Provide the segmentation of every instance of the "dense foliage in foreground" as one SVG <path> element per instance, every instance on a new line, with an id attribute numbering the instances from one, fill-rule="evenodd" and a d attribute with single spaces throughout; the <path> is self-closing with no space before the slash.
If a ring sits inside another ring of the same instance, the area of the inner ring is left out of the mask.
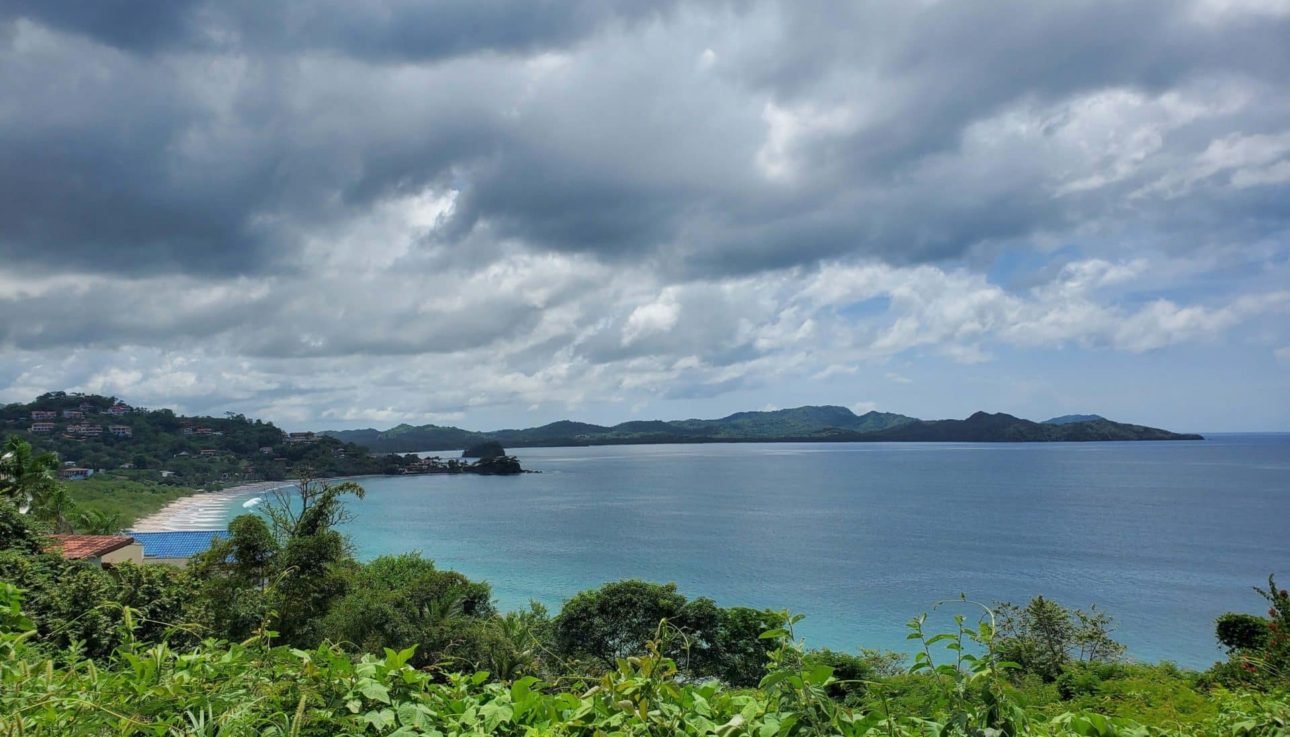
<path id="1" fill-rule="evenodd" d="M 268 646 L 264 635 L 242 644 L 206 643 L 179 651 L 165 644 L 146 646 L 128 637 L 104 666 L 32 644 L 33 625 L 22 613 L 14 587 L 0 584 L 0 735 L 283 735 L 601 735 L 887 735 L 1078 735 L 1089 737 L 1148 735 L 1284 736 L 1290 733 L 1290 709 L 1284 701 L 1256 694 L 1216 694 L 1217 714 L 1196 724 L 1148 727 L 1131 720 L 1072 710 L 1052 717 L 1021 707 L 1008 685 L 1002 664 L 991 657 L 992 629 L 986 622 L 947 637 L 923 635 L 919 619 L 910 627 L 925 649 L 913 668 L 940 702 L 937 709 L 910 711 L 886 696 L 887 684 L 872 682 L 875 698 L 857 707 L 838 702 L 829 691 L 842 684 L 833 667 L 812 663 L 791 637 L 791 618 L 765 636 L 774 645 L 758 688 L 741 690 L 679 678 L 676 662 L 660 654 L 658 641 L 649 641 L 641 654 L 623 658 L 601 675 L 545 683 L 532 675 L 501 682 L 485 672 L 446 675 L 409 666 L 414 648 L 355 659 L 333 645 L 304 649 Z M 948 644 L 949 662 L 937 665 L 931 656 L 937 644 Z M 984 648 L 980 657 L 967 652 L 970 643 Z"/>
<path id="2" fill-rule="evenodd" d="M 302 481 L 298 495 L 278 495 L 230 525 L 230 536 L 184 569 L 123 564 L 109 570 L 51 555 L 39 518 L 0 499 L 0 737 L 23 735 L 537 735 L 682 734 L 763 737 L 805 735 L 1086 735 L 1212 735 L 1290 737 L 1290 711 L 1285 698 L 1290 656 L 1283 633 L 1290 620 L 1290 594 L 1267 582 L 1268 617 L 1224 614 L 1215 632 L 1232 657 L 1204 674 L 1122 662 L 1123 648 L 1111 638 L 1111 619 L 1101 612 L 1073 610 L 1039 596 L 1022 606 L 951 602 L 955 631 L 931 636 L 926 615 L 907 625 L 917 653 L 910 667 L 895 653 L 806 650 L 792 634 L 797 619 L 781 612 L 718 606 L 708 598 L 688 599 L 672 585 L 623 580 L 575 596 L 553 616 L 537 604 L 524 612 L 497 613 L 488 587 L 412 554 L 358 563 L 335 526 L 346 518 L 345 500 L 365 494 L 359 485 Z M 43 478 L 12 466 L 2 494 L 35 505 Z"/>

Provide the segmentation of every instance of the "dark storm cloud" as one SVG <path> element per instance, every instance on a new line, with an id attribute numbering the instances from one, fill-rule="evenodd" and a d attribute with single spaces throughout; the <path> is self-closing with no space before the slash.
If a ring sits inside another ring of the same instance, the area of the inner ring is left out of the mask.
<path id="1" fill-rule="evenodd" d="M 1239 134 L 1261 113 L 1266 130 L 1281 130 L 1290 118 L 1267 94 L 1290 76 L 1290 17 L 1204 12 L 1177 2 L 701 3 L 519 2 L 456 0 L 436 3 L 17 2 L 5 5 L 0 60 L 0 255 L 17 269 L 178 273 L 220 276 L 307 271 L 300 249 L 390 198 L 430 188 L 458 190 L 455 211 L 427 243 L 436 248 L 498 254 L 480 241 L 505 238 L 532 249 L 592 254 L 609 261 L 643 263 L 675 279 L 741 274 L 856 256 L 908 263 L 957 258 L 979 246 L 1087 226 L 1170 222 L 1163 214 L 1181 208 L 1206 231 L 1230 227 L 1231 214 L 1259 213 L 1240 222 L 1265 234 L 1286 227 L 1283 182 L 1206 198 L 1204 207 L 1141 199 L 1127 216 L 1117 203 L 1148 182 L 1141 177 L 1054 198 L 1052 180 L 1073 162 L 1041 160 L 1020 146 L 973 154 L 966 142 L 973 127 L 1015 106 L 1059 106 L 1079 95 L 1120 87 L 1156 96 L 1207 80 L 1248 85 L 1267 97 L 1221 123 Z M 1204 148 L 1172 130 L 1157 153 L 1177 164 Z M 776 114 L 783 118 L 780 147 L 770 146 Z M 1044 125 L 1064 126 L 1061 110 Z"/>
<path id="2" fill-rule="evenodd" d="M 568 45 L 612 22 L 633 23 L 659 18 L 674 9 L 677 0 L 656 0 L 624 3 L 607 0 L 399 0 L 284 0 L 268 3 L 257 0 L 98 0 L 88 3 L 71 0 L 15 0 L 0 12 L 11 18 L 23 17 L 72 33 L 82 34 L 119 49 L 148 53 L 160 50 L 225 48 L 256 49 L 285 52 L 322 49 L 361 58 L 402 61 L 428 61 L 481 51 L 523 53 Z"/>
<path id="3" fill-rule="evenodd" d="M 204 3 L 200 0 L 97 0 L 87 3 L 74 0 L 8 0 L 0 10 L 0 20 L 26 18 L 66 31 L 89 36 L 113 47 L 149 51 L 165 46 L 187 43 L 193 35 L 200 33 L 196 12 Z"/>

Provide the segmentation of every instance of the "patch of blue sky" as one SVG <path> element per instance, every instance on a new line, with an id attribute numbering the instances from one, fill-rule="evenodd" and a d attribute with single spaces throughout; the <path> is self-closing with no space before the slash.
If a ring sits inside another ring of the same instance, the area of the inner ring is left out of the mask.
<path id="1" fill-rule="evenodd" d="M 884 315 L 890 310 L 890 296 L 882 295 L 845 305 L 837 310 L 837 314 L 843 317 L 856 320 Z"/>
<path id="2" fill-rule="evenodd" d="M 1050 251 L 1038 251 L 1017 247 L 1010 247 L 1000 251 L 987 272 L 987 277 L 990 282 L 1010 291 L 1024 290 L 1047 281 L 1065 264 L 1086 258 L 1083 251 L 1077 246 L 1069 244 Z"/>

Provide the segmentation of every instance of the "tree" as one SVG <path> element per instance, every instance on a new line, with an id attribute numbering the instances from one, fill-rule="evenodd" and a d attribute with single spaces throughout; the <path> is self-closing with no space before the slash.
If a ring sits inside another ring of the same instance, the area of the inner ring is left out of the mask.
<path id="1" fill-rule="evenodd" d="M 349 542 L 333 526 L 349 518 L 341 497 L 349 493 L 362 498 L 363 488 L 351 482 L 336 484 L 305 478 L 298 483 L 299 494 L 284 489 L 270 496 L 259 508 L 263 515 L 240 515 L 229 524 L 230 538 L 215 543 L 208 552 L 194 559 L 190 569 L 201 583 L 209 603 L 205 621 L 217 634 L 234 639 L 244 639 L 258 632 L 275 630 L 290 644 L 312 645 L 321 639 L 318 628 L 333 602 L 345 594 L 355 564 L 351 558 Z"/>
<path id="2" fill-rule="evenodd" d="M 715 656 L 713 660 L 712 675 L 733 686 L 755 686 L 765 674 L 768 654 L 777 644 L 774 640 L 761 638 L 761 633 L 780 627 L 784 620 L 780 614 L 773 611 L 737 607 L 721 609 Z"/>
<path id="3" fill-rule="evenodd" d="M 0 452 L 0 496 L 8 499 L 24 512 L 38 499 L 57 487 L 58 458 L 55 454 L 47 452 L 35 454 L 30 443 L 18 436 L 9 436 Z"/>
<path id="4" fill-rule="evenodd" d="M 445 662 L 455 669 L 474 669 L 486 658 L 484 626 L 494 613 L 488 584 L 473 582 L 457 572 L 437 570 L 432 562 L 413 553 L 378 558 L 355 570 L 348 579 L 345 593 L 331 605 L 320 627 L 320 634 L 330 640 L 347 643 L 364 652 L 380 653 L 384 647 L 400 650 L 412 645 L 419 647 L 413 661 L 420 666 Z"/>
<path id="5" fill-rule="evenodd" d="M 529 610 L 496 615 L 489 619 L 484 629 L 484 662 L 480 664 L 497 679 L 510 682 L 525 675 L 535 675 L 542 667 L 542 652 L 550 637 L 551 620 L 547 608 L 535 601 L 531 601 Z"/>
<path id="6" fill-rule="evenodd" d="M 123 528 L 120 514 L 115 512 L 110 513 L 98 510 L 90 510 L 77 515 L 75 528 L 80 532 L 86 534 L 111 535 L 119 533 Z"/>
<path id="7" fill-rule="evenodd" d="M 566 603 L 554 621 L 555 643 L 560 652 L 569 657 L 589 657 L 600 661 L 607 666 L 612 666 L 617 659 L 643 652 L 645 643 L 656 638 L 661 620 L 675 619 L 686 604 L 686 598 L 676 591 L 676 584 L 656 584 L 638 580 L 625 580 L 607 584 L 598 590 L 580 592 Z"/>
<path id="8" fill-rule="evenodd" d="M 268 519 L 275 535 L 281 541 L 320 534 L 352 519 L 352 515 L 345 506 L 341 497 L 350 493 L 361 500 L 365 495 L 365 490 L 357 483 L 350 481 L 334 484 L 303 475 L 294 487 L 281 488 L 272 492 L 260 508 Z"/>
<path id="9" fill-rule="evenodd" d="M 42 531 L 37 528 L 29 516 L 20 514 L 10 501 L 6 499 L 0 499 L 0 551 L 11 550 L 26 554 L 35 554 L 41 551 L 44 541 Z"/>
<path id="10" fill-rule="evenodd" d="M 229 537 L 215 541 L 209 549 L 193 558 L 188 569 L 199 583 L 203 594 L 200 598 L 205 602 L 204 623 L 216 636 L 234 640 L 244 640 L 268 628 L 271 610 L 267 588 L 279 548 L 263 517 L 246 514 L 236 517 L 229 525 Z"/>
<path id="11" fill-rule="evenodd" d="M 32 516 L 48 524 L 55 533 L 70 533 L 75 531 L 71 521 L 75 514 L 75 505 L 68 494 L 65 486 L 60 483 L 55 483 L 34 496 L 31 501 L 30 512 Z"/>
<path id="12" fill-rule="evenodd" d="M 26 612 L 36 624 L 41 642 L 54 649 L 70 648 L 94 659 L 105 660 L 130 636 L 149 642 L 172 641 L 193 642 L 188 612 L 199 603 L 185 572 L 166 566 L 139 566 L 123 563 L 110 570 L 66 560 L 55 554 L 34 554 L 0 550 L 0 579 L 23 588 Z"/>
<path id="13" fill-rule="evenodd" d="M 230 533 L 223 546 L 240 576 L 263 587 L 265 578 L 269 575 L 269 567 L 280 548 L 263 518 L 252 514 L 240 515 L 230 522 L 228 529 Z"/>
<path id="14" fill-rule="evenodd" d="M 1023 607 L 1001 602 L 996 608 L 998 619 L 998 637 L 996 649 L 1001 659 L 1019 664 L 1023 673 L 1035 673 L 1048 681 L 1055 680 L 1069 662 L 1109 662 L 1120 660 L 1126 648 L 1109 637 L 1114 622 L 1110 616 L 1091 607 L 1089 612 L 1070 609 L 1038 595 Z"/>
<path id="15" fill-rule="evenodd" d="M 1268 622 L 1256 615 L 1229 612 L 1218 617 L 1216 623 L 1216 639 L 1231 655 L 1243 651 L 1257 651 L 1266 646 L 1269 634 Z"/>
<path id="16" fill-rule="evenodd" d="M 589 658 L 611 668 L 617 659 L 645 652 L 647 642 L 658 640 L 666 656 L 676 659 L 679 668 L 692 676 L 714 676 L 722 670 L 721 609 L 708 599 L 700 599 L 690 602 L 676 590 L 676 584 L 658 584 L 637 580 L 625 580 L 610 583 L 597 590 L 581 592 L 566 603 L 553 623 L 555 647 L 563 656 L 574 658 Z"/>

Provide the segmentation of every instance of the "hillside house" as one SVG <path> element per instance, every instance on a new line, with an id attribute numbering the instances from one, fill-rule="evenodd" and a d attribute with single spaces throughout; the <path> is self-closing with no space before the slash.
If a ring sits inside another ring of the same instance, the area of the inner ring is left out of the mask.
<path id="1" fill-rule="evenodd" d="M 33 422 L 30 428 L 30 432 L 35 433 L 52 433 L 56 427 L 55 423 L 51 422 Z"/>
<path id="2" fill-rule="evenodd" d="M 106 413 L 117 416 L 124 415 L 129 413 L 133 410 L 129 405 L 122 403 L 117 403 L 108 409 Z"/>
<path id="3" fill-rule="evenodd" d="M 133 537 L 124 535 L 52 535 L 51 539 L 50 552 L 58 552 L 64 559 L 81 561 L 104 567 L 111 567 L 120 563 L 129 562 L 139 564 L 143 563 L 143 548 Z"/>
<path id="4" fill-rule="evenodd" d="M 62 411 L 62 417 L 65 419 L 83 419 L 85 413 L 79 410 L 66 409 Z"/>
<path id="5" fill-rule="evenodd" d="M 95 473 L 92 469 L 77 467 L 67 467 L 60 469 L 60 478 L 69 481 L 75 481 L 86 480 Z"/>
<path id="6" fill-rule="evenodd" d="M 129 438 L 132 437 L 133 432 L 131 427 L 122 425 L 110 425 L 108 429 L 111 434 L 117 437 Z"/>
<path id="7" fill-rule="evenodd" d="M 212 449 L 208 448 L 199 450 L 199 456 L 208 457 L 214 456 L 218 455 L 220 451 L 217 449 Z"/>
<path id="8" fill-rule="evenodd" d="M 291 443 L 299 443 L 312 442 L 317 439 L 315 433 L 311 432 L 293 432 L 287 434 L 286 442 Z"/>
<path id="9" fill-rule="evenodd" d="M 92 424 L 78 424 L 76 425 L 69 425 L 66 430 L 69 434 L 82 437 L 94 437 L 101 436 L 103 431 L 103 426 Z"/>
<path id="10" fill-rule="evenodd" d="M 31 419 L 34 421 L 49 421 L 57 419 L 57 411 L 48 410 L 33 410 L 31 413 Z"/>
<path id="11" fill-rule="evenodd" d="M 195 431 L 193 427 L 189 426 L 186 426 L 181 429 L 181 433 L 186 436 L 193 435 Z"/>

